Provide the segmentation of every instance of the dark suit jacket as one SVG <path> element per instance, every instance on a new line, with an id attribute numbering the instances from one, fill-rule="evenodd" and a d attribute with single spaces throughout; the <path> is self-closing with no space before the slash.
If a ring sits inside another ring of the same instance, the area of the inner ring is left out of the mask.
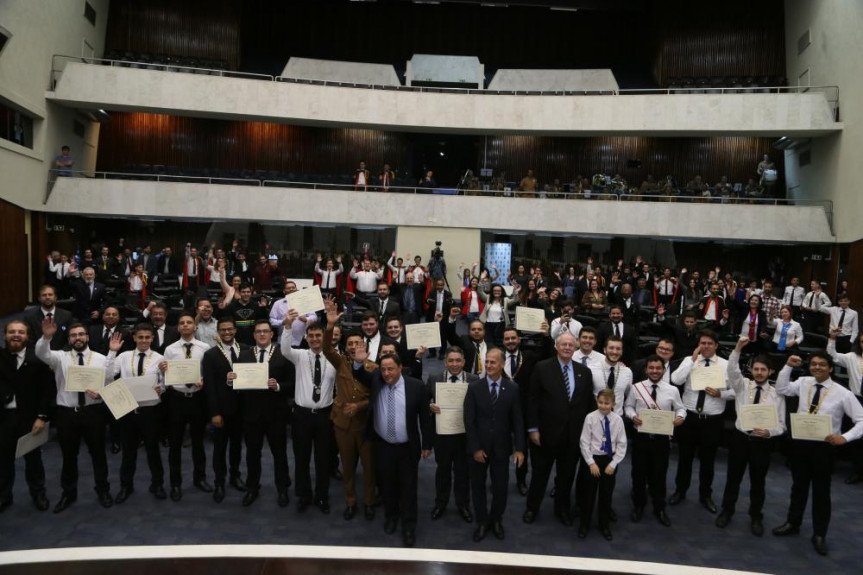
<path id="1" fill-rule="evenodd" d="M 406 336 L 403 334 L 400 340 L 385 339 L 384 341 L 396 341 L 398 348 L 398 353 L 402 361 L 404 368 L 411 376 L 421 380 L 422 378 L 422 360 L 416 357 L 416 350 L 411 350 L 407 348 L 406 340 Z"/>
<path id="2" fill-rule="evenodd" d="M 242 402 L 241 409 L 243 421 L 252 423 L 260 421 L 265 422 L 275 421 L 277 418 L 286 419 L 288 406 L 288 398 L 293 397 L 295 390 L 295 366 L 283 356 L 279 348 L 278 344 L 274 343 L 275 349 L 268 364 L 269 377 L 275 379 L 279 385 L 279 390 L 275 392 L 270 390 L 250 390 L 242 391 Z M 251 348 L 250 353 L 254 356 L 257 352 L 257 348 Z"/>
<path id="3" fill-rule="evenodd" d="M 577 450 L 585 417 L 591 411 L 597 409 L 593 392 L 592 373 L 589 368 L 577 363 L 571 362 L 576 386 L 571 400 L 566 399 L 566 385 L 559 362 L 556 356 L 539 362 L 534 369 L 530 386 L 527 414 L 527 429 L 539 429 L 541 446 L 552 447 L 568 446 Z"/>
<path id="4" fill-rule="evenodd" d="M 437 290 L 433 289 L 425 300 L 426 317 L 428 321 L 432 321 L 434 318 L 436 308 L 437 294 Z M 452 295 L 450 291 L 445 289 L 443 292 L 443 315 L 445 319 L 449 315 L 449 311 L 453 303 Z"/>
<path id="5" fill-rule="evenodd" d="M 623 352 L 622 361 L 629 366 L 638 356 L 638 346 L 635 328 L 622 322 L 626 325 L 623 326 Z M 611 322 L 603 322 L 598 329 L 598 341 L 597 349 L 600 350 L 604 349 L 607 339 L 614 334 L 613 326 Z"/>
<path id="6" fill-rule="evenodd" d="M 179 275 L 183 257 L 173 253 L 168 261 L 168 266 L 169 274 L 175 276 Z M 165 257 L 163 253 L 156 257 L 157 263 L 157 274 L 161 275 L 165 273 Z"/>
<path id="7" fill-rule="evenodd" d="M 81 278 L 72 278 L 70 282 L 71 289 L 75 302 L 74 316 L 78 321 L 88 324 L 93 321 L 90 316 L 93 311 L 100 311 L 105 303 L 106 292 L 104 284 L 94 280 L 94 285 L 92 297 L 88 286 Z"/>
<path id="8" fill-rule="evenodd" d="M 465 335 L 460 336 L 456 332 L 456 324 L 449 322 L 447 316 L 440 321 L 441 336 L 441 340 L 452 346 L 458 346 L 463 350 L 465 357 L 465 370 L 472 373 L 476 364 L 476 346 L 469 336 Z M 487 349 L 491 349 L 496 346 L 487 343 Z"/>
<path id="9" fill-rule="evenodd" d="M 432 446 L 432 422 L 426 390 L 421 380 L 408 376 L 404 376 L 405 392 L 405 412 L 408 437 L 411 448 L 418 456 L 422 450 L 430 450 Z M 378 397 L 385 384 L 381 376 L 380 370 L 376 370 L 371 376 L 369 411 L 368 437 L 382 440 L 377 434 L 374 428 L 374 419 L 378 416 L 376 410 Z"/>
<path id="10" fill-rule="evenodd" d="M 630 366 L 633 376 L 633 384 L 638 383 L 647 379 L 646 370 L 646 358 L 637 360 Z M 681 363 L 682 359 L 672 359 L 669 365 L 670 372 L 673 373 Z"/>
<path id="11" fill-rule="evenodd" d="M 442 372 L 436 372 L 428 376 L 426 380 L 426 390 L 430 403 L 436 403 L 436 384 L 440 382 L 450 382 L 450 373 L 445 370 Z M 473 382 L 479 379 L 476 375 L 465 372 L 466 382 L 464 385 L 468 385 Z M 435 415 L 432 413 L 432 419 L 431 432 L 433 435 L 433 442 L 436 442 L 437 438 L 435 419 Z"/>
<path id="12" fill-rule="evenodd" d="M 55 305 L 53 317 L 58 329 L 51 341 L 51 350 L 61 350 L 67 345 L 68 328 L 75 321 L 71 313 Z M 36 341 L 42 337 L 42 324 L 44 317 L 40 305 L 25 312 L 23 318 L 28 327 L 28 347 L 32 349 L 35 345 Z"/>
<path id="13" fill-rule="evenodd" d="M 468 453 L 472 454 L 481 449 L 490 458 L 507 458 L 513 451 L 513 443 L 516 451 L 525 452 L 525 434 L 522 410 L 518 385 L 504 375 L 501 380 L 497 403 L 492 404 L 487 377 L 469 384 L 464 406 L 464 417 L 466 432 Z"/>
<path id="14" fill-rule="evenodd" d="M 238 414 L 240 407 L 240 392 L 235 391 L 226 383 L 227 375 L 232 370 L 231 365 L 218 347 L 218 342 L 217 345 L 206 351 L 202 359 L 202 375 L 204 382 L 204 390 L 208 407 L 208 413 L 211 418 L 218 415 L 225 416 L 232 416 Z M 240 344 L 240 352 L 237 363 L 249 363 L 254 362 L 254 358 L 249 350 L 248 346 Z"/>
<path id="15" fill-rule="evenodd" d="M 163 340 L 160 345 L 155 339 L 151 348 L 159 354 L 164 354 L 165 348 L 169 345 L 179 340 L 180 339 L 180 335 L 176 327 L 167 325 L 164 325 L 164 335 Z"/>
<path id="16" fill-rule="evenodd" d="M 400 317 L 401 313 L 401 308 L 396 297 L 391 295 L 388 299 L 386 307 L 383 314 L 380 313 L 380 298 L 377 296 L 366 298 L 359 294 L 354 297 L 356 302 L 372 311 L 377 315 L 382 329 L 385 319 L 393 317 Z"/>
<path id="17" fill-rule="evenodd" d="M 680 321 L 673 318 L 667 318 L 663 324 L 663 327 L 668 337 L 673 339 L 675 347 L 675 357 L 680 358 L 691 356 L 694 350 L 698 345 L 698 334 L 700 330 L 697 326 L 688 332 L 686 328 L 682 325 Z"/>
<path id="18" fill-rule="evenodd" d="M 415 308 L 413 313 L 416 313 L 416 318 L 412 318 L 415 322 L 424 312 L 424 292 L 425 288 L 423 284 L 413 284 L 413 285 L 403 288 L 399 296 L 399 303 L 402 310 L 407 314 L 406 293 L 410 289 L 414 295 L 414 304 Z"/>
<path id="19" fill-rule="evenodd" d="M 52 414 L 56 393 L 56 388 L 53 373 L 49 367 L 37 358 L 32 350 L 27 349 L 25 353 L 25 359 L 20 369 L 17 368 L 17 358 L 4 349 L 0 351 L 0 418 L 2 418 L 7 404 L 11 402 L 14 396 L 17 411 L 23 421 L 31 425 L 38 415 L 48 415 Z"/>
<path id="20" fill-rule="evenodd" d="M 144 253 L 139 256 L 138 262 L 145 266 L 144 267 L 145 271 L 150 279 L 154 278 L 158 273 L 158 259 L 156 255 L 152 253 L 146 256 L 146 264 L 144 261 L 145 257 Z"/>
<path id="21" fill-rule="evenodd" d="M 90 325 L 89 332 L 89 345 L 90 349 L 106 356 L 109 351 L 109 341 L 103 338 L 104 332 L 104 327 L 102 324 Z M 122 348 L 118 354 L 125 351 L 129 351 L 135 348 L 131 332 L 124 327 L 118 326 L 123 338 Z"/>

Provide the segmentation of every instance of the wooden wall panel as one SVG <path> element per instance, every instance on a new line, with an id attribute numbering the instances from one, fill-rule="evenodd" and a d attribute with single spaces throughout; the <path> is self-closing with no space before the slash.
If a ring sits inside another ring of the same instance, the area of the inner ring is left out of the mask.
<path id="1" fill-rule="evenodd" d="M 0 299 L 0 317 L 22 310 L 28 301 L 27 254 L 27 238 L 25 234 L 25 210 L 0 199 L 0 257 L 5 271 L 2 283 L 2 291 L 3 295 Z"/>

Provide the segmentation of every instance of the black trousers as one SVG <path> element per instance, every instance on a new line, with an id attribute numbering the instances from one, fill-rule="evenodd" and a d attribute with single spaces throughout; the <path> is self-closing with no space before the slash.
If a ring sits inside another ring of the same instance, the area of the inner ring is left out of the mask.
<path id="1" fill-rule="evenodd" d="M 295 490 L 297 497 L 304 499 L 314 498 L 315 501 L 329 501 L 329 492 L 330 470 L 332 447 L 331 443 L 334 437 L 330 416 L 331 408 L 315 411 L 295 405 L 293 416 L 292 434 L 295 462 L 296 484 Z M 314 454 L 315 470 L 315 483 L 314 494 L 312 490 L 310 465 L 312 454 Z"/>
<path id="2" fill-rule="evenodd" d="M 721 437 L 723 426 L 722 415 L 708 416 L 700 416 L 696 413 L 689 411 L 682 425 L 678 429 L 677 437 L 679 446 L 679 458 L 676 476 L 676 490 L 681 493 L 685 493 L 691 485 L 692 467 L 696 452 L 700 461 L 699 478 L 699 498 L 711 497 L 715 460 Z"/>
<path id="3" fill-rule="evenodd" d="M 223 424 L 221 428 L 214 428 L 213 441 L 213 469 L 215 477 L 215 484 L 223 486 L 229 470 L 231 478 L 240 477 L 240 465 L 242 454 L 242 427 L 238 415 L 223 416 L 222 415 Z"/>
<path id="4" fill-rule="evenodd" d="M 533 466 L 533 460 L 530 455 L 530 451 L 529 449 L 524 452 L 524 463 L 520 466 L 515 466 L 515 473 L 517 484 L 527 484 L 528 468 Z M 526 445 L 530 445 L 529 438 L 526 433 L 525 438 Z"/>
<path id="5" fill-rule="evenodd" d="M 99 403 L 76 409 L 57 406 L 55 422 L 63 460 L 61 475 L 61 486 L 64 494 L 73 497 L 77 497 L 78 467 L 78 455 L 82 438 L 87 446 L 92 461 L 95 483 L 95 488 L 98 493 L 109 492 L 108 471 L 105 443 L 106 408 Z"/>
<path id="6" fill-rule="evenodd" d="M 375 446 L 375 468 L 384 505 L 386 519 L 401 519 L 403 530 L 415 528 L 417 520 L 417 503 L 418 465 L 420 454 L 413 451 L 409 443 L 391 444 L 380 439 Z"/>
<path id="7" fill-rule="evenodd" d="M 170 483 L 172 487 L 182 485 L 182 454 L 184 434 L 187 424 L 190 432 L 193 467 L 193 481 L 198 482 L 206 479 L 206 456 L 204 446 L 204 435 L 207 422 L 207 409 L 204 395 L 200 390 L 188 397 L 175 389 L 171 389 L 167 391 L 169 419 L 169 455 Z"/>
<path id="8" fill-rule="evenodd" d="M 589 467 L 585 464 L 580 468 L 581 483 L 583 487 L 580 504 L 580 525 L 585 528 L 589 528 L 598 493 L 598 523 L 600 528 L 609 528 L 613 495 L 616 483 L 617 471 L 612 475 L 605 474 L 605 470 L 613 458 L 606 455 L 594 455 L 594 462 L 600 469 L 600 477 L 594 477 L 591 473 Z"/>
<path id="9" fill-rule="evenodd" d="M 470 479 L 471 491 L 474 503 L 474 509 L 478 524 L 500 521 L 506 508 L 509 480 L 509 457 L 489 456 L 485 463 L 480 463 L 471 458 L 470 463 Z M 491 478 L 492 502 L 490 512 L 487 503 L 487 494 L 486 479 L 489 474 Z"/>
<path id="10" fill-rule="evenodd" d="M 23 418 L 16 409 L 0 412 L 0 500 L 11 498 L 15 477 L 15 456 L 18 438 L 31 432 L 33 421 L 28 418 Z M 45 472 L 41 456 L 41 449 L 36 449 L 24 455 L 25 465 L 25 477 L 31 497 L 45 495 Z M 49 433 L 47 429 L 41 433 Z"/>
<path id="11" fill-rule="evenodd" d="M 836 351 L 839 353 L 847 353 L 851 352 L 852 348 L 852 344 L 850 336 L 838 336 L 836 339 Z"/>
<path id="12" fill-rule="evenodd" d="M 654 512 L 664 511 L 666 504 L 666 480 L 670 450 L 670 439 L 666 436 L 637 433 L 634 439 L 632 467 L 632 497 L 635 508 L 642 509 L 646 506 L 648 491 L 653 505 Z"/>
<path id="13" fill-rule="evenodd" d="M 134 488 L 134 477 L 137 465 L 138 445 L 143 440 L 151 476 L 150 487 L 162 486 L 164 482 L 164 471 L 161 456 L 159 440 L 161 426 L 159 405 L 147 407 L 141 407 L 123 416 L 120 420 L 123 448 L 121 467 L 120 473 L 121 487 Z"/>
<path id="14" fill-rule="evenodd" d="M 467 453 L 466 440 L 466 434 L 456 435 L 438 435 L 435 439 L 434 451 L 436 464 L 435 485 L 435 505 L 442 508 L 446 507 L 449 501 L 451 488 L 455 500 L 456 506 L 460 508 L 469 506 L 469 482 L 468 463 L 471 459 Z"/>
<path id="15" fill-rule="evenodd" d="M 537 514 L 544 497 L 552 467 L 556 464 L 556 471 L 554 507 L 555 513 L 569 513 L 571 506 L 571 494 L 577 466 L 580 459 L 577 445 L 573 446 L 566 443 L 555 446 L 537 446 L 531 443 L 531 449 L 533 464 L 533 474 L 527 498 L 527 510 Z"/>
<path id="16" fill-rule="evenodd" d="M 749 515 L 754 519 L 763 519 L 762 511 L 765 499 L 765 483 L 770 464 L 770 455 L 773 449 L 773 440 L 769 438 L 759 438 L 735 429 L 731 442 L 728 458 L 728 467 L 726 483 L 721 507 L 724 512 L 730 515 L 734 514 L 742 480 L 748 465 L 750 484 L 750 498 Z"/>
<path id="17" fill-rule="evenodd" d="M 826 536 L 831 516 L 831 480 L 835 448 L 827 443 L 801 440 L 792 440 L 790 458 L 792 477 L 791 499 L 787 517 L 788 524 L 801 526 L 811 486 L 812 494 L 812 517 L 814 534 L 818 536 Z"/>
<path id="18" fill-rule="evenodd" d="M 243 428 L 246 450 L 247 479 L 246 480 L 247 488 L 251 490 L 259 489 L 261 480 L 261 461 L 264 438 L 266 437 L 274 463 L 275 485 L 279 493 L 288 492 L 289 468 L 287 454 L 287 429 L 286 422 L 282 416 L 268 420 L 261 419 L 253 422 L 244 421 Z"/>

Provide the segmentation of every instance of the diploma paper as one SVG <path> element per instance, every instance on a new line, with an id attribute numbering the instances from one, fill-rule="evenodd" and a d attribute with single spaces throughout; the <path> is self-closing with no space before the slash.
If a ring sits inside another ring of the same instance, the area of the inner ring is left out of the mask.
<path id="1" fill-rule="evenodd" d="M 137 403 L 155 401 L 159 401 L 159 395 L 155 390 L 158 380 L 156 374 L 151 374 L 142 376 L 122 379 Z"/>
<path id="2" fill-rule="evenodd" d="M 825 438 L 833 433 L 831 416 L 824 414 L 809 414 L 793 413 L 791 416 L 791 431 L 793 439 L 816 441 L 825 441 Z"/>
<path id="3" fill-rule="evenodd" d="M 741 428 L 745 431 L 750 431 L 754 429 L 774 429 L 779 427 L 778 418 L 775 405 L 771 404 L 750 404 L 741 406 L 738 414 L 740 418 Z"/>
<path id="4" fill-rule="evenodd" d="M 256 389 L 267 389 L 269 376 L 269 363 L 234 363 L 232 372 L 236 373 L 237 377 L 233 382 L 233 389 L 237 390 Z"/>
<path id="5" fill-rule="evenodd" d="M 324 305 L 322 295 L 319 286 L 313 286 L 308 288 L 296 291 L 286 296 L 288 309 L 293 309 L 301 316 L 317 312 L 324 309 Z"/>
<path id="6" fill-rule="evenodd" d="M 45 428 L 40 432 L 38 434 L 28 433 L 22 436 L 18 439 L 15 457 L 19 458 L 28 453 L 38 448 L 47 442 L 49 438 L 50 423 L 46 423 Z"/>
<path id="7" fill-rule="evenodd" d="M 199 359 L 184 359 L 180 360 L 167 360 L 167 369 L 165 373 L 165 384 L 171 386 L 189 384 L 196 384 L 200 382 L 201 376 L 200 368 L 201 362 Z"/>
<path id="8" fill-rule="evenodd" d="M 698 391 L 706 389 L 708 387 L 715 389 L 722 389 L 726 388 L 725 371 L 715 360 L 711 366 L 707 367 L 700 365 L 693 367 L 690 376 L 693 390 Z"/>
<path id="9" fill-rule="evenodd" d="M 100 392 L 102 399 L 108 407 L 115 419 L 119 419 L 128 413 L 138 408 L 138 404 L 131 392 L 123 380 L 117 380 L 111 384 L 102 388 Z"/>
<path id="10" fill-rule="evenodd" d="M 406 343 L 408 349 L 418 349 L 419 347 L 432 348 L 437 348 L 441 347 L 440 330 L 439 323 L 435 321 L 423 323 L 405 325 Z M 448 321 L 445 317 L 442 321 Z"/>
<path id="11" fill-rule="evenodd" d="M 452 435 L 465 433 L 463 407 L 468 385 L 464 383 L 458 383 L 436 382 L 435 402 L 442 411 L 435 418 L 437 435 Z"/>
<path id="12" fill-rule="evenodd" d="M 516 329 L 520 331 L 533 332 L 543 332 L 541 325 L 546 319 L 544 310 L 536 308 L 531 308 L 519 305 L 516 309 Z"/>
<path id="13" fill-rule="evenodd" d="M 70 365 L 67 369 L 65 379 L 65 386 L 64 390 L 68 392 L 83 392 L 88 390 L 99 391 L 104 387 L 105 381 L 105 372 L 104 368 L 98 367 L 91 367 L 74 365 Z"/>
<path id="14" fill-rule="evenodd" d="M 639 433 L 643 433 L 672 436 L 674 427 L 673 423 L 675 415 L 672 411 L 649 409 L 643 409 L 639 411 L 639 417 L 642 421 L 642 425 L 636 427 Z"/>

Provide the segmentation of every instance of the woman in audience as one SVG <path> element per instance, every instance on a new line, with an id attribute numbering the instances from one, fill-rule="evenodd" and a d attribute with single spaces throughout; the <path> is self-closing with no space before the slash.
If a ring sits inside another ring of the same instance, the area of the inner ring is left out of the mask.
<path id="1" fill-rule="evenodd" d="M 783 305 L 780 309 L 780 318 L 774 319 L 775 332 L 770 346 L 772 351 L 788 355 L 797 348 L 803 342 L 804 338 L 803 330 L 801 324 L 792 319 L 793 311 L 789 305 Z"/>
<path id="2" fill-rule="evenodd" d="M 478 286 L 478 294 L 484 306 L 479 318 L 485 324 L 485 342 L 502 346 L 504 328 L 510 325 L 509 310 L 517 305 L 519 300 L 518 295 L 521 287 L 516 282 L 513 286 L 513 292 L 511 296 L 507 297 L 502 285 L 498 284 L 492 285 L 490 295 L 482 286 Z"/>
<path id="3" fill-rule="evenodd" d="M 468 319 L 468 322 L 478 319 L 484 308 L 484 304 L 478 293 L 479 279 L 475 277 L 471 278 L 468 286 L 461 289 L 462 315 Z"/>
<path id="4" fill-rule="evenodd" d="M 590 281 L 590 288 L 584 295 L 581 302 L 581 309 L 586 313 L 590 315 L 598 316 L 602 315 L 608 303 L 607 295 L 604 291 L 600 289 L 597 279 L 595 278 Z"/>

